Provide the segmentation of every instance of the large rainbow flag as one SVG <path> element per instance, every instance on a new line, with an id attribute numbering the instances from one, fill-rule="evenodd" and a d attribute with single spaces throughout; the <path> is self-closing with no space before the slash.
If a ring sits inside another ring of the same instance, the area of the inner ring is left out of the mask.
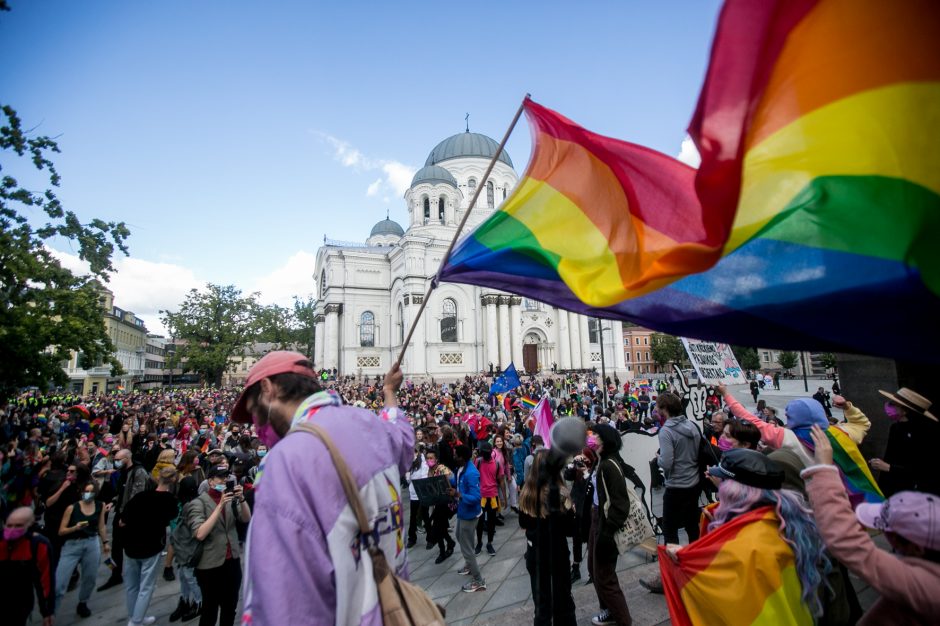
<path id="1" fill-rule="evenodd" d="M 802 601 L 802 585 L 797 575 L 793 551 L 779 535 L 779 522 L 772 507 L 766 506 L 741 515 L 678 551 L 678 564 L 667 554 L 664 546 L 659 546 L 659 559 L 665 593 L 672 623 L 676 626 L 749 625 L 814 625 L 814 620 L 808 608 Z"/>
<path id="2" fill-rule="evenodd" d="M 925 333 L 940 317 L 940 176 L 937 154 L 940 133 L 940 6 L 930 0 L 895 2 L 879 0 L 727 0 L 721 13 L 706 78 L 689 130 L 703 157 L 697 174 L 666 156 L 593 134 L 531 100 L 524 105 L 534 136 L 533 157 L 513 196 L 458 245 L 439 279 L 499 288 L 589 315 L 631 321 L 671 334 L 749 345 L 856 352 L 933 361 L 940 359 L 940 333 Z M 874 328 L 886 339 L 871 341 Z"/>

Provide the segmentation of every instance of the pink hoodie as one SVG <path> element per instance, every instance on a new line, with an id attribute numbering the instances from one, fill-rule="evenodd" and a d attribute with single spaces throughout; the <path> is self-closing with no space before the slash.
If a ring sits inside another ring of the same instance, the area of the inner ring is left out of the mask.
<path id="1" fill-rule="evenodd" d="M 851 571 L 871 585 L 881 596 L 857 624 L 872 625 L 940 624 L 940 564 L 918 558 L 897 556 L 878 548 L 858 521 L 852 509 L 836 467 L 831 465 L 814 465 L 804 470 L 801 475 L 807 480 L 806 489 L 813 508 L 818 528 L 830 553 Z"/>

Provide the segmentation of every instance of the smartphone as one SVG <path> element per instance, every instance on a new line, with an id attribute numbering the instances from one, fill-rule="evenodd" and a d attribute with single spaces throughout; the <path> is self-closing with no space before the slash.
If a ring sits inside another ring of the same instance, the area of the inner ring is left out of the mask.
<path id="1" fill-rule="evenodd" d="M 229 478 L 226 483 L 226 492 L 229 493 L 233 493 L 235 488 L 236 482 L 234 478 Z"/>
<path id="2" fill-rule="evenodd" d="M 78 522 L 77 526 L 82 527 L 84 527 L 88 526 L 88 522 L 83 520 L 83 521 Z"/>

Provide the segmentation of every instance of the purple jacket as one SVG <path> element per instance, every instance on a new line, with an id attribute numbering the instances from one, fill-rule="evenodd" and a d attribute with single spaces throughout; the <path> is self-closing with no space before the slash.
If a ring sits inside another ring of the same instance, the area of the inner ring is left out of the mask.
<path id="1" fill-rule="evenodd" d="M 382 617 L 369 556 L 360 550 L 358 526 L 327 449 L 318 437 L 298 431 L 278 442 L 264 459 L 256 488 L 255 507 L 246 547 L 243 624 L 271 625 L 292 624 L 381 624 Z M 299 407 L 294 423 L 307 418 L 327 430 L 355 476 L 361 498 L 389 564 L 401 576 L 407 577 L 407 561 L 403 535 L 403 515 L 400 477 L 410 466 L 413 457 L 414 431 L 399 409 L 383 410 L 378 418 L 372 411 L 345 406 L 318 406 L 317 393 Z"/>

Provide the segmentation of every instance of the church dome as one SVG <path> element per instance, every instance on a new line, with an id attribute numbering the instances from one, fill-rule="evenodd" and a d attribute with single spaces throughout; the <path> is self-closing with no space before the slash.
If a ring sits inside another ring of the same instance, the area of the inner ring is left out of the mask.
<path id="1" fill-rule="evenodd" d="M 426 166 L 431 166 L 452 159 L 464 157 L 477 157 L 490 159 L 495 155 L 500 144 L 491 138 L 478 133 L 464 132 L 452 136 L 439 143 L 431 152 L 426 161 Z M 510 167 L 514 167 L 507 153 L 504 149 L 498 159 Z"/>
<path id="2" fill-rule="evenodd" d="M 442 167 L 435 165 L 427 165 L 416 172 L 411 184 L 412 187 L 420 183 L 425 182 L 433 184 L 440 183 L 449 184 L 456 188 L 457 186 L 457 181 L 449 171 Z"/>
<path id="3" fill-rule="evenodd" d="M 404 231 L 400 225 L 396 222 L 387 218 L 379 222 L 371 229 L 370 237 L 386 235 L 394 235 L 400 237 L 404 235 Z"/>

